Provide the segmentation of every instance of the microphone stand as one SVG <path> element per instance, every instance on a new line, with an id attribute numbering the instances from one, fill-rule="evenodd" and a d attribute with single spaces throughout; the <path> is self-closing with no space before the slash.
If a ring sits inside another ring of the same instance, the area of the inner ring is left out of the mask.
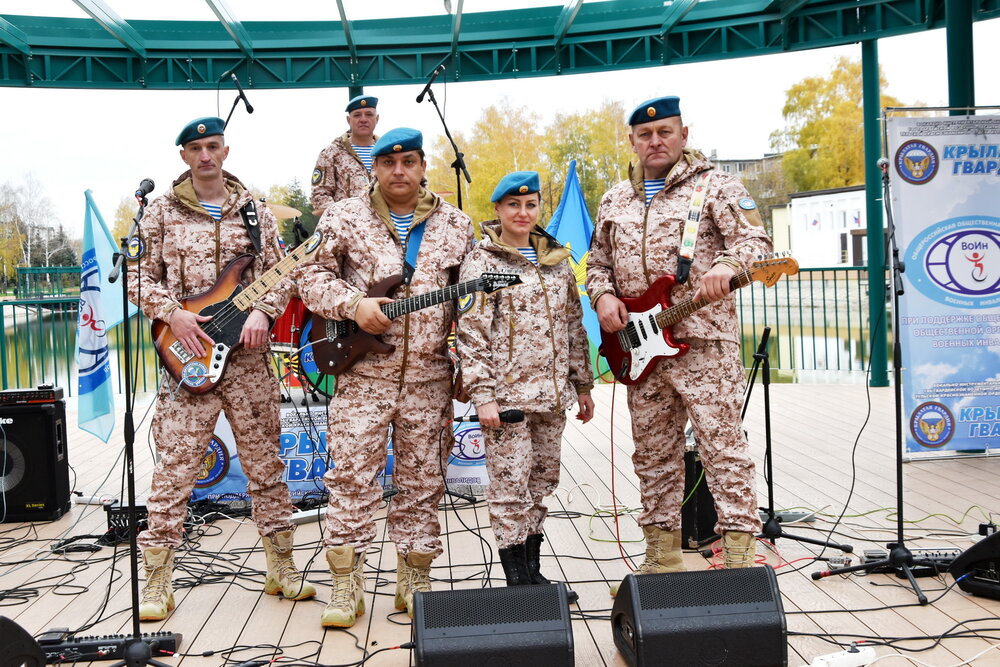
<path id="1" fill-rule="evenodd" d="M 144 641 L 140 630 L 139 609 L 137 527 L 135 500 L 134 446 L 135 432 L 133 417 L 134 398 L 131 374 L 131 348 L 130 323 L 128 317 L 128 270 L 122 270 L 128 239 L 135 234 L 148 202 L 146 196 L 142 194 L 139 207 L 127 236 L 121 239 L 120 251 L 114 255 L 114 267 L 109 276 L 109 282 L 115 282 L 120 274 L 123 312 L 125 316 L 123 341 L 124 355 L 125 399 L 124 434 L 127 488 L 132 612 L 132 637 L 125 642 L 122 660 L 115 663 L 110 667 L 139 667 L 145 665 L 157 667 L 170 667 L 151 658 L 153 645 Z"/>
<path id="2" fill-rule="evenodd" d="M 893 378 L 895 407 L 896 481 L 896 508 L 897 530 L 896 542 L 887 544 L 888 554 L 886 558 L 854 566 L 812 573 L 812 579 L 817 580 L 827 576 L 864 570 L 866 572 L 895 571 L 902 574 L 908 581 L 921 605 L 926 605 L 928 600 L 916 581 L 911 568 L 916 565 L 937 570 L 937 563 L 932 560 L 915 558 L 905 544 L 904 534 L 903 471 L 903 431 L 901 381 L 901 370 L 902 358 L 900 338 L 899 307 L 899 298 L 904 292 L 902 276 L 906 268 L 900 259 L 895 234 L 895 227 L 891 209 L 888 167 L 880 161 L 882 171 L 883 195 L 888 236 L 891 247 L 893 322 Z M 869 285 L 869 298 L 875 293 L 874 287 Z"/>
<path id="3" fill-rule="evenodd" d="M 770 371 L 768 347 L 770 327 L 765 327 L 756 353 L 753 355 L 754 361 L 748 383 L 747 399 L 744 403 L 741 421 L 747 410 L 758 369 L 763 369 L 762 377 L 764 404 L 765 444 L 765 476 L 768 500 L 767 509 L 767 518 L 764 522 L 761 534 L 757 536 L 764 538 L 773 545 L 778 538 L 784 538 L 825 547 L 832 547 L 846 553 L 853 553 L 853 546 L 838 544 L 825 540 L 785 533 L 774 511 L 774 498 L 770 409 Z"/>
<path id="4" fill-rule="evenodd" d="M 433 91 L 429 87 L 427 90 L 427 96 L 429 100 L 434 106 L 443 126 L 445 134 L 455 153 L 456 158 L 450 166 L 454 169 L 456 174 L 457 200 L 458 209 L 463 209 L 461 178 L 464 175 L 466 182 L 471 184 L 471 177 L 466 166 L 464 159 L 464 155 L 458 148 L 450 132 L 444 117 L 436 101 Z"/>

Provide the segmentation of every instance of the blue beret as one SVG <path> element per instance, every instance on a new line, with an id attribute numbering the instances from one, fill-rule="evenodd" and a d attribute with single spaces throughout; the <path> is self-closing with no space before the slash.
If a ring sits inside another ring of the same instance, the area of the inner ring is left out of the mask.
<path id="1" fill-rule="evenodd" d="M 491 197 L 491 202 L 499 202 L 505 195 L 521 195 L 540 192 L 540 181 L 538 172 L 532 171 L 518 171 L 509 173 L 500 180 L 495 189 Z"/>
<path id="2" fill-rule="evenodd" d="M 628 123 L 632 126 L 662 119 L 681 115 L 679 107 L 679 97 L 675 96 L 665 96 L 667 97 L 655 98 L 641 103 L 630 115 Z"/>
<path id="3" fill-rule="evenodd" d="M 417 150 L 422 148 L 422 132 L 411 128 L 402 127 L 395 128 L 385 133 L 375 144 L 372 149 L 372 156 L 375 157 L 386 154 L 403 152 Z"/>
<path id="4" fill-rule="evenodd" d="M 183 128 L 176 140 L 176 145 L 181 146 L 193 140 L 209 136 L 224 134 L 225 123 L 221 118 L 215 117 L 204 117 L 192 121 Z"/>
<path id="5" fill-rule="evenodd" d="M 365 108 L 377 108 L 378 98 L 371 96 L 359 95 L 350 100 L 345 110 L 348 113 L 356 109 Z"/>

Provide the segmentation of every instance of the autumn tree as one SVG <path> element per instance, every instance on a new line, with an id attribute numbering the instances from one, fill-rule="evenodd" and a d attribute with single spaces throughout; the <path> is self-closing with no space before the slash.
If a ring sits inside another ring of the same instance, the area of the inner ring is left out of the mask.
<path id="1" fill-rule="evenodd" d="M 602 196 L 611 187 L 628 177 L 628 167 L 632 154 L 628 137 L 629 129 L 625 122 L 626 112 L 621 102 L 605 101 L 599 108 L 571 114 L 558 114 L 546 130 L 546 154 L 552 176 L 551 184 L 556 196 L 551 205 L 557 205 L 562 192 L 569 163 L 572 159 L 577 159 L 577 172 L 584 197 L 591 215 L 595 216 Z"/>
<path id="2" fill-rule="evenodd" d="M 809 77 L 792 86 L 787 92 L 783 113 L 786 123 L 786 129 L 772 132 L 771 141 L 774 150 L 784 153 L 783 164 L 788 182 L 793 191 L 806 191 L 850 186 L 864 183 L 865 174 L 864 153 L 864 122 L 862 104 L 862 70 L 860 60 L 840 56 L 827 77 Z M 881 106 L 902 106 L 896 98 L 882 94 Z M 887 82 L 880 69 L 880 90 L 885 90 Z"/>
<path id="3" fill-rule="evenodd" d="M 116 244 L 120 243 L 120 240 L 127 235 L 131 228 L 133 220 L 138 210 L 138 203 L 134 197 L 124 196 L 121 199 L 115 213 L 113 225 L 111 232 L 112 238 Z"/>

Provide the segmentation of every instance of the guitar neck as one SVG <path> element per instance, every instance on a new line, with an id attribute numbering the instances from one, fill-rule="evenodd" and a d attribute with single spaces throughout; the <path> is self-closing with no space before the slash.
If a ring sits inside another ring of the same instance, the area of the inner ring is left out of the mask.
<path id="1" fill-rule="evenodd" d="M 481 277 L 476 279 L 453 285 L 434 291 L 383 304 L 380 309 L 388 318 L 392 319 L 419 310 L 461 297 L 483 289 Z"/>
<path id="2" fill-rule="evenodd" d="M 270 269 L 243 290 L 233 299 L 233 303 L 241 310 L 248 310 L 276 284 L 290 273 L 305 257 L 308 253 L 304 243 L 281 259 Z"/>
<path id="3" fill-rule="evenodd" d="M 689 298 L 670 307 L 658 314 L 655 318 L 657 325 L 661 327 L 669 327 L 674 325 L 692 313 L 709 304 L 711 302 L 703 301 L 695 301 Z M 752 277 L 750 271 L 744 270 L 731 278 L 729 286 L 731 292 L 744 287 L 752 282 Z"/>

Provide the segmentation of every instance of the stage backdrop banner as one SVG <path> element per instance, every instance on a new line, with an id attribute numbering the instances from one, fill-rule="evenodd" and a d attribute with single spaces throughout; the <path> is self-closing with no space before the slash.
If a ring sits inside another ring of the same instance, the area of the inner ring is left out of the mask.
<path id="1" fill-rule="evenodd" d="M 293 502 L 324 492 L 323 476 L 327 469 L 327 409 L 324 404 L 308 407 L 282 407 L 281 414 L 280 456 L 285 466 L 284 479 L 288 485 Z M 219 501 L 249 499 L 246 489 L 247 481 L 237 454 L 231 427 L 223 412 L 218 419 L 191 501 L 206 500 Z M 478 422 L 454 423 L 454 446 L 449 459 L 446 479 L 449 489 L 463 493 L 482 494 L 488 481 L 485 465 L 485 452 Z M 387 466 L 380 479 L 383 485 L 391 483 L 394 466 L 394 455 L 391 436 L 388 440 Z M 460 416 L 473 412 L 471 406 L 455 402 L 455 415 Z"/>
<path id="2" fill-rule="evenodd" d="M 900 298 L 900 341 L 902 348 L 904 411 L 907 459 L 974 451 L 995 453 L 1000 447 L 1000 216 L 1000 115 L 923 118 L 891 117 L 887 120 L 892 208 L 898 245 L 905 268 L 903 275 L 904 294 Z"/>

